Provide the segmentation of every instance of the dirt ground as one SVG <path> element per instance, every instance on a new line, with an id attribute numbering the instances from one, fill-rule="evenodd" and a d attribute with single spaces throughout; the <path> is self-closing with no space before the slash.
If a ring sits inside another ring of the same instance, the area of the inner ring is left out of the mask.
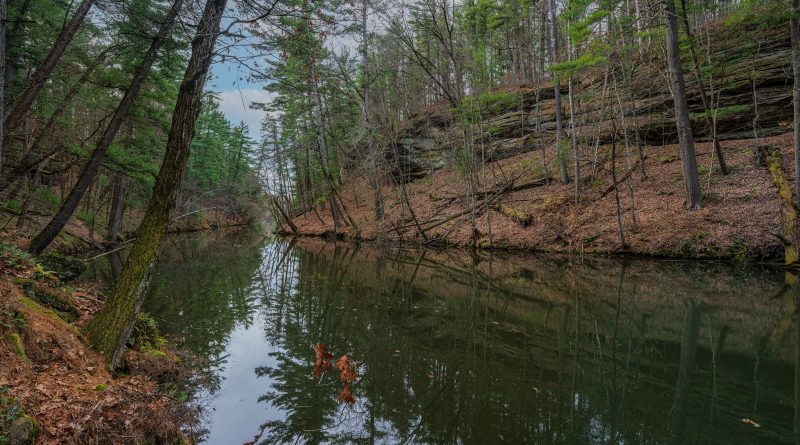
<path id="1" fill-rule="evenodd" d="M 134 351 L 127 354 L 125 375 L 113 378 L 102 358 L 87 345 L 79 329 L 99 310 L 98 295 L 92 292 L 79 291 L 60 283 L 56 277 L 9 245 L 4 245 L 0 251 L 0 416 L 0 434 L 13 442 L 26 434 L 35 436 L 35 444 L 109 443 L 189 443 L 180 427 L 193 423 L 196 415 L 193 410 L 164 389 L 163 383 L 168 379 L 176 379 L 182 371 L 176 356 L 167 349 L 163 351 Z M 42 303 L 43 298 L 69 302 L 74 308 L 72 323 Z"/>
<path id="2" fill-rule="evenodd" d="M 593 146 L 583 153 L 581 197 L 576 205 L 573 184 L 562 185 L 557 179 L 554 146 L 547 147 L 543 157 L 541 149 L 489 164 L 479 173 L 478 199 L 472 197 L 468 175 L 459 169 L 445 169 L 406 185 L 407 205 L 400 186 L 384 183 L 382 189 L 386 216 L 384 221 L 376 221 L 371 188 L 364 178 L 345 179 L 340 194 L 345 207 L 358 229 L 342 222 L 336 231 L 330 211 L 323 205 L 292 219 L 300 234 L 308 236 L 339 236 L 393 242 L 436 242 L 492 248 L 585 253 L 625 253 L 648 256 L 707 258 L 742 258 L 767 260 L 783 258 L 784 246 L 781 234 L 784 216 L 777 187 L 772 182 L 768 168 L 756 159 L 755 140 L 723 141 L 723 148 L 731 174 L 722 175 L 712 154 L 712 143 L 696 143 L 696 152 L 704 196 L 702 210 L 692 212 L 685 210 L 679 146 L 675 145 L 644 147 L 646 179 L 642 177 L 637 165 L 635 148 L 618 143 L 616 166 L 624 243 L 620 235 L 615 194 L 611 173 L 611 146 L 599 146 L 595 171 Z M 795 175 L 792 165 L 791 133 L 760 140 L 762 145 L 778 150 L 782 155 L 786 179 L 793 184 Z M 500 193 L 495 191 L 512 187 L 511 191 Z M 291 233 L 291 228 L 284 224 L 283 230 Z"/>

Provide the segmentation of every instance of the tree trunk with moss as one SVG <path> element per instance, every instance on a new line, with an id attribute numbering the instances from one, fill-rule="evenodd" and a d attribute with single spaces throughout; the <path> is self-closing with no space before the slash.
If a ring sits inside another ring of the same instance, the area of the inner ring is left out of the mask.
<path id="1" fill-rule="evenodd" d="M 791 53 L 793 72 L 793 103 L 794 117 L 793 121 L 794 133 L 794 164 L 796 172 L 800 172 L 800 0 L 793 0 L 792 17 L 790 21 L 791 31 Z M 800 176 L 795 181 L 795 196 L 797 209 L 800 209 Z"/>
<path id="2" fill-rule="evenodd" d="M 228 0 L 207 0 L 201 21 L 192 43 L 192 53 L 180 88 L 169 134 L 164 159 L 156 181 L 154 191 L 126 264 L 116 285 L 98 314 L 86 327 L 86 332 L 94 348 L 105 356 L 107 362 L 112 369 L 118 364 L 146 294 L 168 225 L 170 213 L 175 205 L 182 178 L 190 152 L 190 145 L 201 106 L 203 87 L 213 56 L 213 51 L 219 32 L 221 19 Z"/>
<path id="3" fill-rule="evenodd" d="M 45 250 L 61 231 L 77 208 L 86 192 L 98 173 L 106 153 L 113 142 L 130 108 L 137 97 L 157 57 L 158 52 L 166 40 L 181 8 L 184 0 L 175 0 L 170 9 L 156 36 L 145 54 L 141 64 L 137 68 L 130 85 L 126 91 L 98 142 L 88 161 L 81 172 L 77 182 L 54 216 L 48 223 L 32 240 L 28 249 L 30 253 L 37 255 Z"/>
<path id="4" fill-rule="evenodd" d="M 3 116 L 5 116 L 5 95 L 6 45 L 6 28 L 7 6 L 6 0 L 0 0 L 0 123 L 3 123 Z M 4 157 L 4 136 L 0 130 L 0 173 L 3 169 Z"/>

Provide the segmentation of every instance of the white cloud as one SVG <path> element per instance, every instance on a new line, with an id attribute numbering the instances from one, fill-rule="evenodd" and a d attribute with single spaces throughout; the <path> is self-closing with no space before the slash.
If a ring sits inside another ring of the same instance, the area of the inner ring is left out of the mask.
<path id="1" fill-rule="evenodd" d="M 270 103 L 273 97 L 272 93 L 259 89 L 235 89 L 218 93 L 220 105 L 220 109 L 231 122 L 235 124 L 243 122 L 249 126 L 251 135 L 255 138 L 258 138 L 260 134 L 261 121 L 266 113 L 261 110 L 256 110 L 250 109 L 250 103 L 255 102 Z"/>

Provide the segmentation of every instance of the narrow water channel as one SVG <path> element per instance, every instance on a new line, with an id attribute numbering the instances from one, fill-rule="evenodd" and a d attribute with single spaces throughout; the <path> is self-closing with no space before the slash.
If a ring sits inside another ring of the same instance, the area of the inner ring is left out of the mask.
<path id="1" fill-rule="evenodd" d="M 778 270 L 713 263 L 557 257 L 448 251 L 392 250 L 315 240 L 266 240 L 247 232 L 172 238 L 166 248 L 144 310 L 157 318 L 171 342 L 208 359 L 209 368 L 220 381 L 217 390 L 201 395 L 207 406 L 207 444 L 239 444 L 250 441 L 263 429 L 263 443 L 510 444 L 671 444 L 686 443 L 757 444 L 794 443 L 795 357 L 800 332 L 794 319 L 796 296 L 788 278 Z M 315 382 L 313 345 L 324 342 L 335 357 L 346 354 L 357 362 L 360 379 L 353 387 L 355 405 L 336 402 L 342 385 L 331 371 Z M 120 259 L 94 263 L 94 275 L 111 279 Z"/>

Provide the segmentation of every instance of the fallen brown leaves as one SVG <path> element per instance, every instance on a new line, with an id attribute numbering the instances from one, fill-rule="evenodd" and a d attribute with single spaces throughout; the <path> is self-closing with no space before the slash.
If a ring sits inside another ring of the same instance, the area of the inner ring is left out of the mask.
<path id="1" fill-rule="evenodd" d="M 344 355 L 336 361 L 336 365 L 340 372 L 340 379 L 344 384 L 343 388 L 337 400 L 346 402 L 351 404 L 355 403 L 356 400 L 352 393 L 350 386 L 351 382 L 355 382 L 358 377 L 356 370 L 356 366 L 354 361 L 350 359 L 347 355 Z"/>
<path id="2" fill-rule="evenodd" d="M 469 187 L 467 180 L 452 169 L 445 169 L 406 185 L 405 190 L 417 219 L 429 238 L 441 239 L 456 245 L 469 246 L 473 237 L 471 217 L 474 213 L 479 246 L 558 252 L 603 253 L 622 251 L 639 255 L 724 258 L 742 254 L 756 258 L 773 258 L 783 254 L 783 246 L 768 230 L 781 227 L 781 208 L 777 193 L 765 168 L 754 164 L 752 140 L 723 141 L 723 145 L 732 173 L 724 177 L 716 167 L 709 177 L 708 170 L 713 148 L 708 142 L 696 143 L 697 158 L 701 167 L 705 199 L 702 211 L 688 212 L 683 207 L 684 194 L 677 145 L 645 147 L 647 179 L 643 180 L 637 170 L 619 186 L 627 246 L 624 251 L 619 240 L 614 194 L 603 194 L 611 185 L 609 147 L 599 146 L 597 174 L 591 182 L 584 182 L 580 203 L 575 204 L 573 186 L 554 181 L 540 187 L 510 191 L 497 200 L 495 208 L 481 206 L 471 212 L 473 200 L 461 197 Z M 384 238 L 396 242 L 423 242 L 398 185 L 384 187 L 385 224 L 375 220 L 370 188 L 366 178 L 355 178 L 343 184 L 341 195 L 363 238 L 370 240 Z M 541 166 L 541 149 L 487 164 L 483 192 L 495 186 L 493 178 L 500 182 L 516 177 L 515 185 L 530 182 L 541 176 L 532 166 Z M 293 221 L 303 235 L 324 236 L 331 234 L 335 227 L 329 210 L 321 208 L 296 217 Z M 795 176 L 790 161 L 791 133 L 783 135 L 765 138 L 760 142 L 783 149 L 787 177 Z M 508 206 L 531 217 L 531 224 L 523 224 L 498 210 L 499 206 Z M 341 225 L 339 229 L 345 237 L 356 235 L 351 227 Z M 546 147 L 546 159 L 551 163 L 555 158 L 554 146 Z M 627 170 L 624 157 L 618 160 L 618 169 Z M 592 166 L 587 162 L 582 168 L 587 178 Z M 634 190 L 632 198 L 629 190 L 629 181 Z M 386 226 L 400 229 L 386 231 Z"/>
<path id="3" fill-rule="evenodd" d="M 339 380 L 343 383 L 343 387 L 337 399 L 338 401 L 352 404 L 357 401 L 352 392 L 351 383 L 358 381 L 358 376 L 356 364 L 353 360 L 346 355 L 343 355 L 335 361 L 336 368 L 339 372 Z M 314 372 L 315 380 L 319 381 L 325 371 L 330 370 L 332 365 L 328 360 L 334 356 L 327 352 L 327 345 L 320 343 L 313 346 L 315 353 L 315 357 Z"/>
<path id="4" fill-rule="evenodd" d="M 327 347 L 325 344 L 319 343 L 314 346 L 315 355 L 314 374 L 316 380 L 320 379 L 323 373 L 331 367 L 331 363 L 326 360 L 334 356 L 326 351 Z"/>
<path id="5" fill-rule="evenodd" d="M 18 264 L 11 266 L 7 260 L 0 265 L 0 306 L 11 308 L 24 316 L 24 325 L 16 329 L 26 350 L 21 354 L 4 341 L 0 341 L 0 387 L 4 387 L 8 395 L 19 401 L 25 414 L 34 418 L 40 427 L 36 444 L 100 443 L 107 444 L 143 443 L 149 441 L 161 443 L 189 443 L 180 429 L 181 424 L 192 422 L 197 413 L 160 390 L 156 380 L 159 376 L 152 369 L 171 371 L 175 365 L 174 356 L 166 355 L 147 361 L 134 353 L 126 363 L 132 363 L 126 376 L 115 378 L 109 373 L 102 358 L 86 345 L 78 329 L 62 320 L 56 314 L 27 298 L 14 278 L 31 278 L 35 272 L 30 265 Z M 98 304 L 96 297 L 80 292 L 70 292 L 83 321 L 96 311 Z M 7 328 L 0 327 L 0 340 L 8 335 Z M 58 283 L 42 281 L 43 285 L 54 286 Z M 151 360 L 164 361 L 156 367 Z"/>

